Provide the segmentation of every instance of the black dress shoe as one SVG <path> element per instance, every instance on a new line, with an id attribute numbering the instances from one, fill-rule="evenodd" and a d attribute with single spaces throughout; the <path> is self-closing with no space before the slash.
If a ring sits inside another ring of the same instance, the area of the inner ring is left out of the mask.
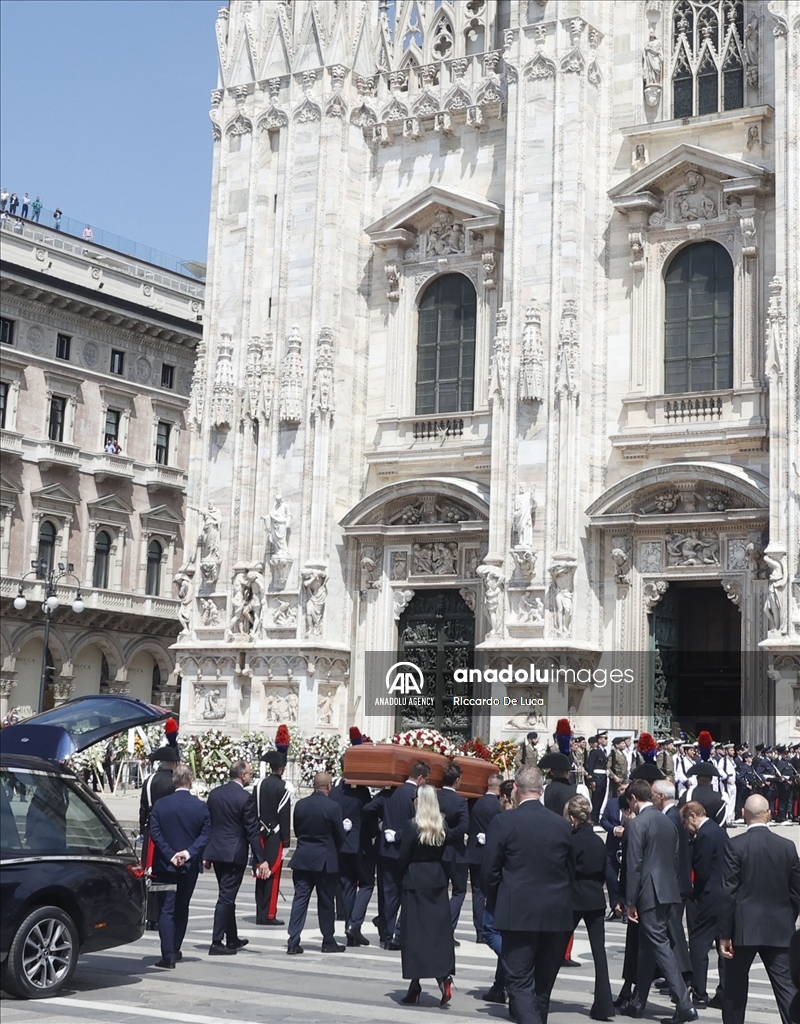
<path id="1" fill-rule="evenodd" d="M 321 953 L 340 953 L 345 951 L 346 946 L 338 943 L 334 941 L 335 942 L 323 943 L 321 946 Z"/>
<path id="2" fill-rule="evenodd" d="M 349 947 L 364 946 L 370 945 L 370 941 L 363 936 L 359 928 L 354 928 L 347 932 L 347 944 Z"/>
<path id="3" fill-rule="evenodd" d="M 235 948 L 229 948 L 228 946 L 221 944 L 212 944 L 209 949 L 208 955 L 213 956 L 226 956 L 235 955 L 237 951 Z"/>
<path id="4" fill-rule="evenodd" d="M 304 953 L 303 947 L 299 945 L 289 946 L 287 949 L 287 955 L 299 955 Z"/>
<path id="5" fill-rule="evenodd" d="M 285 926 L 285 922 L 276 918 L 275 918 L 264 921 L 256 922 L 258 925 L 265 926 L 272 926 L 283 927 Z"/>
<path id="6" fill-rule="evenodd" d="M 708 995 L 703 996 L 699 996 L 693 995 L 692 999 L 692 1003 L 695 1009 L 707 1009 L 709 1005 Z"/>
<path id="7" fill-rule="evenodd" d="M 236 951 L 243 948 L 249 944 L 249 940 L 247 939 L 238 938 L 232 942 L 226 944 L 226 948 L 233 951 Z"/>
<path id="8" fill-rule="evenodd" d="M 162 958 L 156 962 L 154 966 L 159 968 L 170 969 L 175 969 L 176 965 L 176 960 L 173 958 Z"/>
<path id="9" fill-rule="evenodd" d="M 631 991 L 629 987 L 626 992 L 626 986 L 623 986 L 619 996 L 613 1002 L 614 1007 L 619 1008 L 630 1002 L 631 996 Z"/>
<path id="10" fill-rule="evenodd" d="M 708 1007 L 717 1009 L 722 1010 L 723 1007 L 722 998 L 719 994 L 715 994 L 712 998 L 708 1000 Z"/>
<path id="11" fill-rule="evenodd" d="M 613 1020 L 613 1016 L 607 1016 L 590 1012 L 590 1019 L 597 1021 L 610 1022 Z"/>
<path id="12" fill-rule="evenodd" d="M 629 1017 L 633 1019 L 644 1019 L 644 1009 L 640 1008 L 628 1000 L 618 1011 L 619 1015 Z"/>
<path id="13" fill-rule="evenodd" d="M 460 947 L 460 941 L 454 938 L 453 943 L 455 947 Z"/>
<path id="14" fill-rule="evenodd" d="M 154 921 L 146 921 L 145 929 L 148 931 L 158 931 L 157 923 Z"/>
<path id="15" fill-rule="evenodd" d="M 663 1018 L 660 1024 L 687 1024 L 690 1022 L 697 1021 L 699 1018 L 697 1011 L 694 1007 L 691 1007 L 683 1011 L 678 1011 L 670 1018 Z"/>
<path id="16" fill-rule="evenodd" d="M 174 958 L 176 962 L 178 962 L 182 961 L 183 957 L 183 955 L 181 951 L 177 951 Z"/>
<path id="17" fill-rule="evenodd" d="M 401 950 L 401 945 L 393 941 L 387 941 L 384 945 L 384 949 L 392 951 L 397 951 Z"/>
<path id="18" fill-rule="evenodd" d="M 492 1003 L 502 1004 L 506 1004 L 506 994 L 504 990 L 493 985 L 481 998 L 484 1001 Z"/>
<path id="19" fill-rule="evenodd" d="M 570 959 L 564 960 L 562 966 L 567 967 L 574 968 L 578 968 L 583 967 L 581 963 L 571 958 Z"/>

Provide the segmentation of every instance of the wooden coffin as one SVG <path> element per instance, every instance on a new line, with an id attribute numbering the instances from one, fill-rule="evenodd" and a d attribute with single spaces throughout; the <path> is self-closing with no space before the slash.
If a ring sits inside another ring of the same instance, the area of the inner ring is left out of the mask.
<path id="1" fill-rule="evenodd" d="M 365 743 L 349 747 L 345 753 L 344 766 L 344 776 L 347 783 L 365 785 L 375 787 L 390 787 L 400 785 L 406 781 L 411 767 L 416 761 L 424 761 L 431 769 L 429 780 L 433 785 L 441 786 L 443 771 L 450 761 L 447 757 L 422 749 L 394 744 L 383 744 Z"/>
<path id="2" fill-rule="evenodd" d="M 499 771 L 492 762 L 476 758 L 463 756 L 457 756 L 452 760 L 463 771 L 458 787 L 458 793 L 469 799 L 485 796 L 488 778 Z"/>

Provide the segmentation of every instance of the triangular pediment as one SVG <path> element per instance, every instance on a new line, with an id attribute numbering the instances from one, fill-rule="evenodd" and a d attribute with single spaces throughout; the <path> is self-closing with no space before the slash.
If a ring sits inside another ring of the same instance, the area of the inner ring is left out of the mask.
<path id="1" fill-rule="evenodd" d="M 696 171 L 706 177 L 720 181 L 734 179 L 755 179 L 752 186 L 756 189 L 765 189 L 769 186 L 772 175 L 765 168 L 749 162 L 729 157 L 697 146 L 682 144 L 643 167 L 609 190 L 609 197 L 614 201 L 624 202 L 624 198 L 643 193 L 651 193 L 658 198 L 672 190 L 689 171 Z"/>
<path id="2" fill-rule="evenodd" d="M 128 516 L 132 515 L 134 511 L 133 507 L 129 505 L 116 494 L 110 494 L 88 502 L 87 506 L 91 513 L 98 513 L 102 512 Z"/>
<path id="3" fill-rule="evenodd" d="M 4 507 L 13 507 L 16 501 L 16 495 L 23 492 L 23 487 L 9 479 L 5 474 L 0 473 L 0 503 Z"/>
<path id="4" fill-rule="evenodd" d="M 166 524 L 173 524 L 177 526 L 183 525 L 183 517 L 166 505 L 162 505 L 140 512 L 140 517 L 143 522 Z"/>
<path id="5" fill-rule="evenodd" d="M 46 507 L 51 504 L 56 505 L 61 504 L 75 506 L 79 505 L 79 498 L 60 483 L 56 483 L 31 492 L 31 498 L 34 508 L 41 507 Z"/>
<path id="6" fill-rule="evenodd" d="M 366 229 L 367 233 L 377 242 L 382 235 L 397 231 L 418 232 L 427 228 L 438 211 L 443 209 L 451 212 L 467 224 L 472 220 L 480 219 L 482 228 L 499 227 L 502 222 L 503 208 L 497 204 L 461 190 L 439 185 L 432 185 L 393 209 Z"/>

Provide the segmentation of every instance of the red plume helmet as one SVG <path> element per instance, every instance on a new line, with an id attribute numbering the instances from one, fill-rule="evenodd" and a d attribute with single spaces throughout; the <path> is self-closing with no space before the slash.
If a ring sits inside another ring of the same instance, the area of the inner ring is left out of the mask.
<path id="1" fill-rule="evenodd" d="M 177 721 L 173 718 L 169 718 L 166 722 L 164 728 L 166 734 L 170 735 L 178 732 L 179 727 Z"/>
<path id="2" fill-rule="evenodd" d="M 352 725 L 349 729 L 349 737 L 351 745 L 358 745 L 363 743 L 364 739 L 358 727 Z"/>
<path id="3" fill-rule="evenodd" d="M 637 747 L 638 751 L 642 756 L 646 762 L 654 763 L 657 750 L 657 746 L 653 737 L 649 732 L 643 732 L 639 735 Z"/>
<path id="4" fill-rule="evenodd" d="M 556 738 L 559 750 L 563 754 L 569 756 L 571 752 L 571 746 L 572 732 L 570 723 L 567 718 L 562 718 L 558 720 L 556 728 Z"/>
<path id="5" fill-rule="evenodd" d="M 708 730 L 704 730 L 699 733 L 697 740 L 701 759 L 705 761 L 709 760 L 711 755 L 713 744 L 713 739 L 711 734 Z"/>
<path id="6" fill-rule="evenodd" d="M 285 724 L 281 724 L 277 730 L 275 740 L 275 746 L 278 751 L 285 753 L 288 751 L 291 741 L 289 730 Z"/>

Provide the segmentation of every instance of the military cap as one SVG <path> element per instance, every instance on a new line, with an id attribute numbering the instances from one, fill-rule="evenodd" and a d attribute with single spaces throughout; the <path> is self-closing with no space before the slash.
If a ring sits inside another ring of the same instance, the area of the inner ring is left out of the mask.
<path id="1" fill-rule="evenodd" d="M 689 776 L 706 777 L 708 778 L 719 777 L 719 773 L 712 763 L 705 761 L 701 761 L 690 768 L 686 774 Z"/>
<path id="2" fill-rule="evenodd" d="M 564 771 L 568 772 L 572 769 L 572 764 L 567 756 L 559 752 L 549 752 L 542 757 L 538 763 L 538 767 L 546 770 L 555 771 Z"/>
<path id="3" fill-rule="evenodd" d="M 147 757 L 151 762 L 160 761 L 176 763 L 179 761 L 179 755 L 175 748 L 169 745 L 165 745 L 152 751 Z"/>
<path id="4" fill-rule="evenodd" d="M 661 772 L 655 764 L 645 762 L 639 766 L 630 773 L 630 779 L 634 781 L 641 780 L 651 782 L 664 779 L 665 775 Z"/>
<path id="5" fill-rule="evenodd" d="M 271 750 L 261 755 L 261 760 L 267 764 L 273 770 L 281 768 L 285 766 L 287 761 L 287 757 L 285 753 L 275 750 Z"/>

